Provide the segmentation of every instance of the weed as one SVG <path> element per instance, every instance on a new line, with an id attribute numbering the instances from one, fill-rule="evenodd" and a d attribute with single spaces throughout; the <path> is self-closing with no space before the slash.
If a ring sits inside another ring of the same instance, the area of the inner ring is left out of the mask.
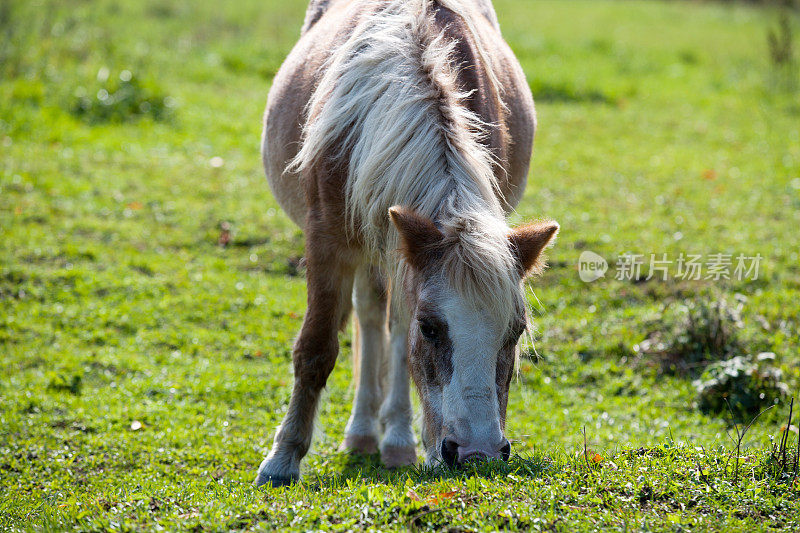
<path id="1" fill-rule="evenodd" d="M 788 14 L 784 11 L 779 18 L 777 30 L 773 28 L 768 30 L 768 40 L 770 59 L 775 66 L 782 67 L 790 64 L 794 62 L 793 45 L 793 36 L 790 22 Z"/>
<path id="2" fill-rule="evenodd" d="M 730 304 L 724 295 L 711 300 L 705 299 L 672 304 L 663 311 L 657 323 L 657 329 L 638 345 L 637 349 L 640 353 L 656 358 L 665 372 L 676 374 L 684 374 L 698 371 L 711 362 L 727 359 L 742 348 L 738 333 L 743 327 L 741 315 L 745 299 L 742 295 L 736 295 L 734 304 Z"/>
<path id="3" fill-rule="evenodd" d="M 81 87 L 77 91 L 70 109 L 73 115 L 92 124 L 96 123 L 113 122 L 118 123 L 131 121 L 147 116 L 158 121 L 170 118 L 174 107 L 174 101 L 171 97 L 164 95 L 160 88 L 150 82 L 142 82 L 128 70 L 123 70 L 118 77 L 109 77 L 107 71 L 101 70 L 100 83 L 96 88 L 89 90 Z"/>
<path id="4" fill-rule="evenodd" d="M 736 356 L 728 360 L 718 362 L 708 366 L 699 379 L 694 381 L 698 396 L 698 406 L 703 412 L 718 414 L 723 413 L 728 407 L 736 419 L 740 419 L 757 413 L 766 407 L 777 403 L 788 395 L 788 386 L 782 381 L 783 375 L 781 370 L 773 365 L 775 355 L 771 353 L 762 353 L 755 356 Z"/>
<path id="5" fill-rule="evenodd" d="M 77 374 L 69 378 L 60 374 L 51 378 L 51 379 L 47 387 L 48 390 L 55 391 L 60 391 L 67 392 L 78 397 L 81 393 L 82 389 L 82 376 Z"/>
<path id="6" fill-rule="evenodd" d="M 780 0 L 779 5 L 777 25 L 767 30 L 767 39 L 770 62 L 773 68 L 773 79 L 777 86 L 784 89 L 793 90 L 797 87 L 797 71 L 794 53 L 794 36 L 791 21 L 791 13 L 795 0 Z"/>
<path id="7" fill-rule="evenodd" d="M 607 95 L 603 92 L 599 90 L 593 89 L 580 88 L 570 83 L 553 83 L 540 79 L 533 79 L 530 83 L 531 90 L 536 100 L 540 102 L 560 102 L 564 103 L 579 102 L 599 103 L 608 104 L 615 103 L 615 99 Z"/>
<path id="8" fill-rule="evenodd" d="M 774 478 L 782 479 L 791 478 L 792 482 L 796 480 L 800 474 L 800 430 L 797 426 L 792 424 L 794 411 L 794 398 L 792 398 L 790 404 L 787 422 L 780 427 L 780 437 L 777 445 L 773 442 L 769 457 L 765 462 L 765 473 Z M 791 446 L 790 436 L 793 432 L 797 433 L 797 443 L 794 453 L 790 452 Z"/>

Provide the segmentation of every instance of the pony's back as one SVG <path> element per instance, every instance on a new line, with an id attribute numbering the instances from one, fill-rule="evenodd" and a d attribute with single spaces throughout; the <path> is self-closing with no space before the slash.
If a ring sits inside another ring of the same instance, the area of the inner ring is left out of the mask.
<path id="1" fill-rule="evenodd" d="M 387 208 L 404 200 L 428 215 L 440 205 L 455 181 L 504 210 L 514 206 L 522 196 L 529 163 L 535 123 L 533 103 L 521 69 L 498 32 L 493 8 L 487 0 L 315 0 L 309 7 L 303 36 L 276 76 L 269 96 L 262 147 L 264 162 L 273 192 L 296 223 L 303 225 L 307 206 L 299 179 L 299 170 L 322 160 L 337 160 L 347 194 L 342 197 L 346 228 L 361 231 L 370 250 L 386 249 Z M 449 176 L 431 184 L 431 176 Z"/>

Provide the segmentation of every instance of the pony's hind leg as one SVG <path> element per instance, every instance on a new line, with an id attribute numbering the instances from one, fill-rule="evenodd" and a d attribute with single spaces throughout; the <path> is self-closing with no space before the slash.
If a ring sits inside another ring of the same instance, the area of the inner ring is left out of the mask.
<path id="1" fill-rule="evenodd" d="M 411 403 L 409 387 L 409 374 L 407 362 L 407 341 L 408 323 L 400 319 L 397 313 L 392 312 L 390 319 L 390 358 L 388 382 L 388 392 L 380 411 L 380 417 L 385 429 L 385 433 L 380 445 L 381 459 L 385 466 L 392 468 L 416 463 L 416 443 L 412 427 L 413 409 Z"/>
<path id="2" fill-rule="evenodd" d="M 275 486 L 286 485 L 298 479 L 300 462 L 310 447 L 313 429 L 313 424 L 320 393 L 334 367 L 339 348 L 337 332 L 349 314 L 353 280 L 353 268 L 346 260 L 347 254 L 324 242 L 320 243 L 313 232 L 307 232 L 307 280 L 308 304 L 302 327 L 293 349 L 294 384 L 287 412 L 276 433 L 271 451 L 261 464 L 255 481 L 256 485 L 271 484 Z"/>
<path id="3" fill-rule="evenodd" d="M 356 334 L 353 346 L 354 355 L 355 397 L 351 415 L 346 428 L 342 449 L 364 453 L 377 453 L 380 430 L 378 416 L 383 394 L 387 337 L 386 316 L 387 299 L 385 282 L 379 268 L 368 264 L 363 264 L 356 270 L 353 294 L 353 302 L 357 319 Z"/>

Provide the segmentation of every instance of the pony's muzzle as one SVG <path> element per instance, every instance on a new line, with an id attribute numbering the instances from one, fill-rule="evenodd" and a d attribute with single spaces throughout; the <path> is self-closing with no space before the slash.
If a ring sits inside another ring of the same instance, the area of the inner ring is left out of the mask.
<path id="1" fill-rule="evenodd" d="M 461 446 L 455 440 L 448 438 L 444 438 L 441 444 L 441 456 L 444 463 L 451 467 L 455 467 L 470 462 L 478 462 L 493 459 L 501 459 L 504 461 L 509 461 L 511 447 L 510 442 L 504 438 L 499 446 L 492 450 L 487 450 L 480 447 L 468 446 Z"/>

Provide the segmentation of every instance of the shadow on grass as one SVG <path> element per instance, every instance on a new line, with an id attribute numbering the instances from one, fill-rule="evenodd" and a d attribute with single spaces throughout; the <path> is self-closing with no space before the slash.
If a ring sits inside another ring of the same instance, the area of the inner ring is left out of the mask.
<path id="1" fill-rule="evenodd" d="M 483 463 L 476 463 L 457 468 L 442 466 L 432 468 L 419 464 L 411 466 L 393 469 L 386 468 L 381 462 L 379 454 L 342 453 L 344 464 L 337 472 L 325 475 L 319 475 L 312 479 L 307 477 L 305 482 L 311 490 L 347 485 L 348 481 L 360 481 L 392 485 L 410 480 L 415 483 L 432 482 L 450 479 L 463 479 L 473 477 L 492 479 L 512 474 L 532 478 L 540 477 L 554 466 L 556 461 L 549 457 L 538 455 L 527 457 L 512 455 L 508 462 L 496 460 Z"/>
<path id="2" fill-rule="evenodd" d="M 356 530 L 392 525 L 409 531 L 463 531 L 449 526 L 461 519 L 462 506 L 480 501 L 480 495 L 448 489 L 430 494 L 424 490 L 417 494 L 414 486 L 450 480 L 459 481 L 477 478 L 500 482 L 507 476 L 513 474 L 515 483 L 519 483 L 521 478 L 543 478 L 558 468 L 558 460 L 538 453 L 526 458 L 514 454 L 507 463 L 498 460 L 455 469 L 445 467 L 429 468 L 419 465 L 390 470 L 382 465 L 379 454 L 337 453 L 326 457 L 327 474 L 307 475 L 300 483 L 277 489 L 288 492 L 289 499 L 305 499 L 308 494 L 326 493 L 337 498 L 350 498 L 344 494 L 359 496 L 369 502 L 362 514 L 348 526 Z M 508 530 L 513 520 L 502 513 L 498 506 L 482 507 L 483 520 L 488 524 L 487 530 Z M 232 530 L 268 520 L 272 512 L 262 511 L 258 513 L 245 513 L 228 524 Z M 515 529 L 530 530 L 530 523 L 514 518 Z M 337 509 L 331 509 L 327 519 L 336 523 L 340 520 Z M 273 501 L 268 487 L 263 501 Z"/>

